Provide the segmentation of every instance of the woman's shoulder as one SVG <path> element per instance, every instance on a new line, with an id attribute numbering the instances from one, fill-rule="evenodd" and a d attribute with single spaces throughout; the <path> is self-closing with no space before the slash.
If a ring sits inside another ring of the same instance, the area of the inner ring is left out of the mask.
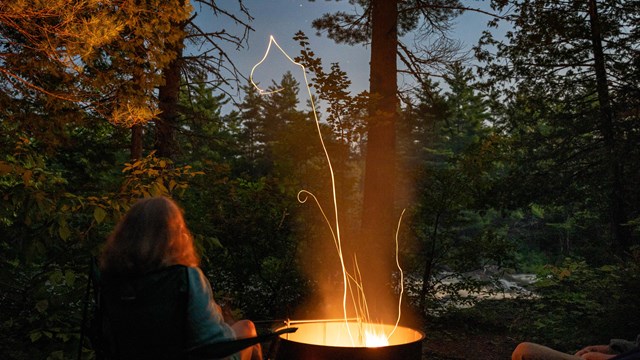
<path id="1" fill-rule="evenodd" d="M 189 278 L 200 279 L 207 279 L 206 275 L 204 273 L 200 267 L 198 267 L 186 266 L 187 271 Z"/>
<path id="2" fill-rule="evenodd" d="M 194 290 L 195 289 L 205 289 L 205 292 L 209 292 L 211 288 L 210 282 L 202 270 L 198 267 L 186 267 L 188 276 L 188 281 L 190 289 Z"/>

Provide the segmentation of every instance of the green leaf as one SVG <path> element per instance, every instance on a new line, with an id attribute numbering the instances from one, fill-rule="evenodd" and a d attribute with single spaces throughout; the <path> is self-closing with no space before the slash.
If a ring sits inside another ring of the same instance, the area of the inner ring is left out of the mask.
<path id="1" fill-rule="evenodd" d="M 93 215 L 94 218 L 98 224 L 101 224 L 104 220 L 106 216 L 106 214 L 105 210 L 100 207 L 95 207 Z"/>
<path id="2" fill-rule="evenodd" d="M 62 240 L 66 240 L 70 237 L 71 233 L 71 232 L 67 224 L 66 225 L 66 221 L 65 221 L 60 224 L 58 231 L 58 233 L 59 235 Z"/>
<path id="3" fill-rule="evenodd" d="M 64 333 L 59 333 L 55 336 L 59 339 L 62 340 L 63 344 L 65 342 L 68 342 L 71 338 L 70 334 Z"/>
<path id="4" fill-rule="evenodd" d="M 531 208 L 531 211 L 534 216 L 540 219 L 543 219 L 545 215 L 542 206 L 536 204 L 532 204 L 530 208 Z"/>
<path id="5" fill-rule="evenodd" d="M 206 240 L 209 244 L 210 245 L 219 248 L 225 248 L 217 237 L 207 237 Z"/>
<path id="6" fill-rule="evenodd" d="M 50 274 L 49 279 L 52 283 L 57 285 L 62 283 L 64 276 L 61 270 L 55 270 Z"/>
<path id="7" fill-rule="evenodd" d="M 47 359 L 56 360 L 62 360 L 66 357 L 64 357 L 64 352 L 60 350 L 59 350 L 51 353 Z"/>
<path id="8" fill-rule="evenodd" d="M 35 342 L 41 338 L 42 336 L 42 332 L 38 331 L 37 331 L 30 333 L 30 338 L 31 342 Z"/>
<path id="9" fill-rule="evenodd" d="M 48 300 L 41 300 L 37 302 L 35 307 L 37 311 L 41 313 L 45 312 L 48 308 L 49 305 Z M 42 335 L 41 333 L 40 335 Z"/>
<path id="10" fill-rule="evenodd" d="M 65 273 L 65 281 L 68 286 L 73 286 L 75 282 L 76 276 L 75 272 L 74 272 L 70 270 L 66 270 Z"/>

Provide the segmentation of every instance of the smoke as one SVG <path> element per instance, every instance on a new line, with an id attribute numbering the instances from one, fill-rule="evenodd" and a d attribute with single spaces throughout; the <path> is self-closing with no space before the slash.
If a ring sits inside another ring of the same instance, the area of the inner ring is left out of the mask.
<path id="1" fill-rule="evenodd" d="M 349 163 L 348 156 L 340 156 L 343 161 L 334 166 L 329 150 L 332 144 L 325 140 L 304 66 L 296 62 L 271 38 L 264 56 L 252 69 L 250 79 L 261 94 L 271 94 L 283 90 L 263 91 L 253 81 L 254 71 L 265 61 L 273 44 L 291 62 L 301 68 L 312 111 L 312 116 L 317 133 L 315 139 L 309 138 L 302 141 L 319 143 L 321 150 L 319 154 L 309 154 L 309 159 L 324 155 L 324 168 L 321 176 L 316 172 L 307 172 L 312 177 L 304 179 L 300 183 L 313 185 L 314 188 L 302 189 L 298 194 L 300 206 L 295 216 L 299 217 L 296 230 L 300 241 L 299 252 L 305 273 L 315 286 L 315 291 L 309 302 L 298 309 L 296 315 L 321 319 L 356 318 L 360 321 L 367 322 L 393 324 L 398 321 L 400 309 L 399 302 L 401 298 L 395 291 L 397 279 L 393 274 L 401 274 L 397 260 L 396 233 L 382 233 L 379 229 L 393 229 L 389 224 L 374 224 L 362 230 L 358 220 L 361 216 L 362 207 L 356 199 L 360 197 L 360 187 L 353 174 L 361 174 L 361 164 Z M 383 219 L 388 219 L 387 213 L 394 209 L 377 209 Z"/>

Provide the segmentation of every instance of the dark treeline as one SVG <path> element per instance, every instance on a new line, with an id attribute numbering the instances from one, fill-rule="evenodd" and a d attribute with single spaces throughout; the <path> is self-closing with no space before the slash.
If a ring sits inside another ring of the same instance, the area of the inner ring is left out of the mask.
<path id="1" fill-rule="evenodd" d="M 245 34 L 205 33 L 193 22 L 189 3 L 168 1 L 166 10 L 142 11 L 149 4 L 101 6 L 88 2 L 71 8 L 62 0 L 35 6 L 24 0 L 0 6 L 0 325 L 0 357 L 8 359 L 71 358 L 77 353 L 89 260 L 97 254 L 116 221 L 138 197 L 169 195 L 182 206 L 202 257 L 202 267 L 211 280 L 218 300 L 237 315 L 265 321 L 307 315 L 298 305 L 316 297 L 324 282 L 310 274 L 325 271 L 329 280 L 337 264 L 331 256 L 314 256 L 335 251 L 329 230 L 315 204 L 298 202 L 299 190 L 312 190 L 325 210 L 331 212 L 330 176 L 306 92 L 290 73 L 269 88 L 283 90 L 262 96 L 249 84 L 244 85 L 238 103 L 221 89 L 238 74 L 226 54 L 213 56 L 223 41 L 242 46 Z M 420 51 L 402 57 L 419 80 L 415 88 L 402 94 L 395 127 L 396 139 L 395 214 L 407 209 L 400 231 L 400 258 L 407 276 L 407 299 L 414 312 L 432 322 L 457 312 L 461 303 L 476 303 L 479 298 L 463 295 L 479 293 L 490 282 L 464 276 L 472 271 L 489 269 L 497 276 L 519 272 L 536 273 L 535 297 L 523 295 L 513 307 L 519 313 L 507 325 L 515 334 L 564 348 L 612 337 L 633 338 L 640 330 L 637 300 L 640 290 L 640 54 L 640 4 L 636 1 L 502 1 L 492 4 L 497 14 L 475 49 L 478 71 L 451 57 L 441 64 L 439 81 L 420 66 L 429 62 Z M 324 65 L 303 33 L 294 38 L 301 46 L 298 60 L 307 66 L 320 110 L 321 132 L 334 166 L 340 219 L 345 239 L 360 232 L 368 135 L 368 112 L 377 97 L 368 93 L 350 94 L 348 76 L 338 64 Z M 250 14 L 241 4 L 224 10 L 211 3 L 218 16 L 230 16 L 250 31 Z M 400 11 L 401 35 L 415 30 L 423 19 Z M 421 8 L 441 21 L 455 18 L 460 10 L 432 10 Z M 333 36 L 352 43 L 367 41 L 335 30 Z M 203 53 L 186 55 L 184 46 L 192 40 Z M 504 39 L 491 35 L 497 25 L 510 27 Z M 455 285 L 444 281 L 444 273 L 464 279 Z M 339 26 L 326 16 L 318 28 Z M 408 1 L 403 6 L 428 6 L 419 1 Z M 84 356 L 93 356 L 85 339 Z M 356 2 L 366 10 L 370 1 Z M 343 21 L 358 21 L 344 14 Z"/>

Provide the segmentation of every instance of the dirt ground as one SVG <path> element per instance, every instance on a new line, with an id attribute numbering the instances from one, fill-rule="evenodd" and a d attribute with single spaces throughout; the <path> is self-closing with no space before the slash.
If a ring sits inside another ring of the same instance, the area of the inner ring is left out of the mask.
<path id="1" fill-rule="evenodd" d="M 507 360 L 511 358 L 511 353 L 519 341 L 508 336 L 508 334 L 500 334 L 493 332 L 486 332 L 481 329 L 473 329 L 456 328 L 452 329 L 444 329 L 429 331 L 426 334 L 426 339 L 423 344 L 423 360 L 460 360 L 464 359 L 477 360 Z"/>
<path id="2" fill-rule="evenodd" d="M 422 326 L 425 336 L 422 359 L 435 360 L 510 360 L 512 352 L 519 342 L 523 341 L 522 334 L 515 334 L 514 330 L 526 325 L 522 321 L 528 322 L 520 314 L 521 306 L 510 301 L 487 301 L 478 304 L 474 307 L 454 315 L 422 320 Z"/>

